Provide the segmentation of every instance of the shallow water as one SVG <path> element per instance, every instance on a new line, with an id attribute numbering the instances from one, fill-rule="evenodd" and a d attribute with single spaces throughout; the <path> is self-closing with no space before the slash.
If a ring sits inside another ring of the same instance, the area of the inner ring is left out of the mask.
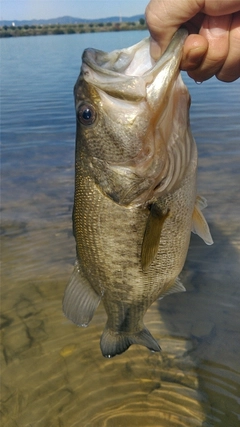
<path id="1" fill-rule="evenodd" d="M 240 422 L 240 292 L 239 279 L 240 273 L 239 184 L 240 144 L 240 82 L 224 84 L 212 79 L 199 86 L 184 76 L 192 96 L 191 121 L 199 152 L 199 193 L 208 199 L 209 206 L 205 211 L 214 239 L 214 246 L 206 246 L 197 236 L 193 236 L 182 277 L 187 292 L 166 297 L 152 306 L 145 317 L 145 323 L 162 347 L 162 354 L 153 354 L 143 347 L 133 346 L 122 355 L 107 361 L 100 354 L 99 341 L 106 319 L 103 307 L 99 307 L 89 327 L 85 329 L 78 328 L 63 317 L 61 306 L 62 296 L 74 264 L 75 246 L 71 229 L 71 214 L 73 195 L 75 119 L 73 105 L 72 88 L 79 71 L 81 53 L 84 47 L 92 46 L 106 50 L 131 45 L 145 36 L 146 32 L 55 36 L 1 40 L 2 110 L 2 235 L 1 308 L 2 354 L 2 425 L 9 427 L 151 427 L 185 427 L 206 426 L 238 427 Z"/>

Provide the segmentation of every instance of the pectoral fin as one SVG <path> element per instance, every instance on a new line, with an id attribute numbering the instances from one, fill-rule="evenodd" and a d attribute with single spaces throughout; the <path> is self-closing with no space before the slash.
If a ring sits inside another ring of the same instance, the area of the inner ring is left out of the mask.
<path id="1" fill-rule="evenodd" d="M 207 206 L 207 204 L 206 199 L 202 198 L 199 195 L 196 199 L 196 201 L 193 213 L 192 222 L 192 232 L 199 235 L 204 241 L 207 245 L 211 245 L 213 244 L 213 240 L 207 222 L 204 217 L 201 211 L 201 210 Z"/>
<path id="2" fill-rule="evenodd" d="M 64 295 L 63 302 L 63 311 L 66 316 L 74 323 L 80 326 L 88 326 L 100 301 L 100 297 L 92 288 L 89 282 L 84 276 L 79 268 L 78 262 L 75 267 Z"/>
<path id="3" fill-rule="evenodd" d="M 161 209 L 154 203 L 151 207 L 150 213 L 147 220 L 145 231 L 142 244 L 141 259 L 141 263 L 143 271 L 146 271 L 152 262 L 155 258 L 158 251 L 162 229 L 165 221 L 169 214 L 169 209 L 167 212 L 163 213 Z"/>

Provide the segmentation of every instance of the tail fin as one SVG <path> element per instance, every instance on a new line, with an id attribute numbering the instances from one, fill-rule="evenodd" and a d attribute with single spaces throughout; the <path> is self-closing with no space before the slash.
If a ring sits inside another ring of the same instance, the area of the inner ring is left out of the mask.
<path id="1" fill-rule="evenodd" d="M 106 327 L 102 335 L 100 345 L 103 356 L 109 358 L 113 357 L 118 354 L 125 352 L 132 344 L 137 344 L 145 346 L 152 351 L 159 352 L 161 349 L 157 342 L 152 336 L 148 329 L 144 327 L 140 332 L 131 335 L 123 332 L 118 333 L 111 330 L 106 326 Z"/>

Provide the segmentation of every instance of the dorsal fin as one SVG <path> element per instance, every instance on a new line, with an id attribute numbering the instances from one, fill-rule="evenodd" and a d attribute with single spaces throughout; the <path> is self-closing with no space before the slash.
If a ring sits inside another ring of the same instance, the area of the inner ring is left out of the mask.
<path id="1" fill-rule="evenodd" d="M 151 207 L 149 215 L 147 221 L 144 235 L 142 244 L 141 259 L 141 263 L 143 271 L 146 271 L 152 262 L 155 258 L 158 251 L 162 229 L 165 221 L 169 214 L 169 209 L 164 214 L 161 209 L 154 203 Z"/>
<path id="2" fill-rule="evenodd" d="M 163 298 L 168 295 L 175 293 L 184 292 L 186 292 L 186 289 L 181 282 L 179 278 L 180 277 L 177 277 L 171 286 L 165 291 L 160 295 L 159 300 Z"/>

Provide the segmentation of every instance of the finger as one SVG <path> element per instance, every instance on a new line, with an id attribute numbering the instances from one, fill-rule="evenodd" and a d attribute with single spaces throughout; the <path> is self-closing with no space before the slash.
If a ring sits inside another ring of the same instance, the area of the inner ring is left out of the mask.
<path id="1" fill-rule="evenodd" d="M 229 50 L 227 58 L 224 63 L 220 71 L 216 75 L 218 79 L 222 81 L 229 82 L 233 81 L 240 77 L 240 11 L 239 13 L 234 14 L 230 30 L 229 39 Z"/>
<path id="2" fill-rule="evenodd" d="M 189 2 L 189 0 L 182 0 L 181 7 L 176 7 L 176 0 L 151 0 L 146 9 L 145 15 L 147 24 L 152 38 L 150 45 L 150 51 L 151 55 L 154 59 L 158 59 L 168 45 L 173 35 L 182 24 L 196 15 L 201 8 L 198 1 Z"/>
<path id="3" fill-rule="evenodd" d="M 216 17 L 206 16 L 203 22 L 202 27 L 199 32 L 208 42 L 208 49 L 199 67 L 193 71 L 189 71 L 189 76 L 193 78 L 197 81 L 203 81 L 208 79 L 219 72 L 225 62 L 228 55 L 229 39 L 229 32 L 231 24 L 232 15 L 223 15 L 225 16 Z"/>
<path id="4" fill-rule="evenodd" d="M 217 0 L 213 1 L 199 0 L 181 0 L 181 2 L 176 2 L 176 0 L 151 0 L 147 6 L 145 14 L 146 20 L 152 39 L 150 45 L 150 52 L 154 59 L 158 59 L 167 47 L 173 35 L 184 22 L 191 34 L 199 31 L 191 29 L 192 22 L 197 29 L 202 25 L 198 25 L 202 18 L 201 15 L 206 14 L 212 16 L 217 16 L 234 13 L 239 11 L 239 0 Z"/>
<path id="5" fill-rule="evenodd" d="M 182 59 L 180 66 L 181 69 L 185 71 L 189 71 L 197 69 L 201 64 L 208 49 L 208 42 L 203 36 L 196 34 L 192 34 L 187 37 L 187 38 L 184 45 Z"/>
<path id="6" fill-rule="evenodd" d="M 213 16 L 217 16 L 231 14 L 239 11 L 239 0 L 227 0 L 229 1 L 223 0 L 217 0 L 213 1 L 213 0 L 208 1 L 204 0 L 203 3 L 202 11 L 207 14 Z"/>

